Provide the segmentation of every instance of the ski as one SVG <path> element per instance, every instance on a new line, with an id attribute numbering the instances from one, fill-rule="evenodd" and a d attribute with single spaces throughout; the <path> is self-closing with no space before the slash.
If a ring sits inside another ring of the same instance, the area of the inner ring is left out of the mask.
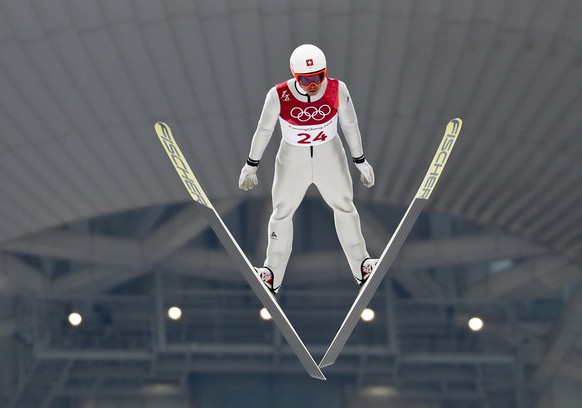
<path id="1" fill-rule="evenodd" d="M 397 255 L 405 240 L 434 189 L 453 148 L 462 126 L 462 120 L 457 118 L 449 121 L 443 138 L 427 172 L 416 194 L 390 240 L 379 259 L 376 268 L 364 284 L 319 365 L 321 368 L 332 365 L 336 360 L 358 321 L 361 314 L 368 304 Z"/>
<path id="2" fill-rule="evenodd" d="M 272 294 L 260 279 L 252 265 L 232 235 L 204 192 L 176 142 L 169 126 L 159 121 L 155 126 L 156 133 L 160 140 L 174 167 L 187 190 L 194 201 L 199 204 L 211 227 L 263 305 L 269 312 L 274 322 L 285 338 L 310 376 L 324 381 L 326 378 Z"/>

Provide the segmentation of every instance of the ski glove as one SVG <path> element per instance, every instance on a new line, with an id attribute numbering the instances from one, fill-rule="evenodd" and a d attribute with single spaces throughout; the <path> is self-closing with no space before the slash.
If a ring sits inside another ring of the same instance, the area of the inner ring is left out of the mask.
<path id="1" fill-rule="evenodd" d="M 362 182 L 365 186 L 369 188 L 373 186 L 375 182 L 375 178 L 373 169 L 371 165 L 365 159 L 362 163 L 355 162 L 355 165 L 361 174 L 360 178 Z"/>
<path id="2" fill-rule="evenodd" d="M 246 191 L 251 189 L 258 184 L 258 179 L 256 174 L 257 172 L 258 166 L 252 166 L 247 163 L 242 169 L 239 179 L 239 188 Z"/>

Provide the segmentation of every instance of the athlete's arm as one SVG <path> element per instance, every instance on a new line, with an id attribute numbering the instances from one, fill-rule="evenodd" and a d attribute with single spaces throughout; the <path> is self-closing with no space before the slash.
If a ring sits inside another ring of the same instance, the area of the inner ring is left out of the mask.
<path id="1" fill-rule="evenodd" d="M 356 114 L 347 86 L 341 81 L 339 81 L 339 102 L 338 111 L 339 121 L 345 138 L 348 145 L 355 164 L 361 174 L 361 180 L 366 187 L 372 187 L 375 182 L 375 176 L 372 168 L 365 158 L 363 151 L 362 143 Z"/>
<path id="2" fill-rule="evenodd" d="M 241 171 L 239 178 L 239 187 L 244 190 L 249 190 L 258 184 L 257 169 L 265 149 L 269 142 L 275 127 L 280 110 L 280 104 L 278 98 L 278 94 L 274 86 L 267 94 L 261 115 L 258 124 L 257 128 L 253 136 L 249 155 L 246 162 Z"/>
<path id="3" fill-rule="evenodd" d="M 275 87 L 272 87 L 267 94 L 257 127 L 253 136 L 249 155 L 249 159 L 256 161 L 260 161 L 272 135 L 278 119 L 280 111 L 280 104 L 277 91 Z"/>
<path id="4" fill-rule="evenodd" d="M 344 82 L 339 81 L 339 99 L 338 114 L 339 122 L 353 158 L 358 158 L 364 156 L 361 137 L 357 117 L 348 88 Z"/>

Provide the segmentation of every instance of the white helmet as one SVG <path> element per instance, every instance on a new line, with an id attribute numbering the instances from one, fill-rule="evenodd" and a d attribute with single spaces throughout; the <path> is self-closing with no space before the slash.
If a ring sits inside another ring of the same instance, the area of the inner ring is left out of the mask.
<path id="1" fill-rule="evenodd" d="M 290 60 L 290 68 L 293 75 L 315 73 L 326 69 L 326 57 L 322 50 L 311 44 L 303 44 L 296 48 L 291 55 Z"/>

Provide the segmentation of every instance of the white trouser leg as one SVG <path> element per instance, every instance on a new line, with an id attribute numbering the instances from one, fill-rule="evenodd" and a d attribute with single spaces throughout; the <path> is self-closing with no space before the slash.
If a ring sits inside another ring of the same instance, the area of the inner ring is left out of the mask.
<path id="1" fill-rule="evenodd" d="M 353 202 L 353 185 L 345 153 L 345 152 L 338 136 L 328 143 L 318 146 L 314 149 L 313 166 L 314 182 L 326 202 L 333 209 L 336 231 L 342 248 L 346 256 L 353 275 L 361 280 L 361 264 L 363 260 L 369 257 L 361 230 L 359 215 Z"/>
<path id="2" fill-rule="evenodd" d="M 269 221 L 267 255 L 264 265 L 271 269 L 274 276 L 273 287 L 278 288 L 282 283 L 292 248 L 293 238 L 293 226 L 292 217 L 300 204 L 309 186 L 312 182 L 312 162 L 309 148 L 293 146 L 282 141 L 277 154 L 272 192 L 273 212 Z"/>

